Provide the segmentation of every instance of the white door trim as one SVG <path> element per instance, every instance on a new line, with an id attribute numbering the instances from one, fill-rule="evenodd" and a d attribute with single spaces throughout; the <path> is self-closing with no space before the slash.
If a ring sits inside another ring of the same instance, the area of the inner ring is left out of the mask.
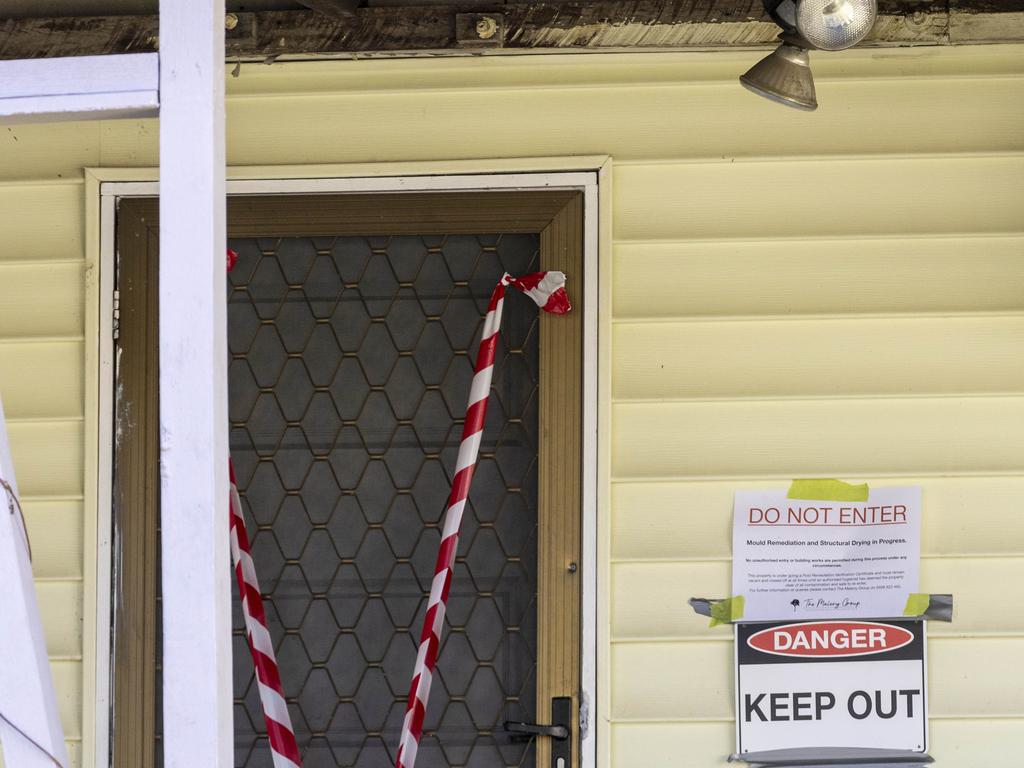
<path id="1" fill-rule="evenodd" d="M 599 346 L 609 341 L 598 338 L 599 318 L 611 308 L 599 306 L 600 287 L 608 276 L 599 274 L 601 248 L 598 216 L 601 206 L 600 167 L 591 171 L 483 173 L 479 174 L 370 177 L 228 179 L 228 195 L 379 193 L 480 190 L 580 190 L 584 196 L 584 286 L 568 286 L 571 295 L 582 290 L 587 311 L 584 323 L 583 366 L 584 375 L 582 576 L 581 720 L 581 768 L 595 768 L 597 756 L 598 583 L 598 563 L 599 437 L 598 433 L 599 375 Z M 113 212 L 117 197 L 157 196 L 160 187 L 156 181 L 107 181 L 100 184 L 103 213 L 101 238 L 103 245 L 101 264 L 113 265 Z M 110 632 L 108 624 L 99 620 L 97 642 L 97 706 L 109 707 L 110 670 L 109 665 Z M 109 758 L 109 713 L 96 712 L 97 765 L 106 765 Z M 110 615 L 110 574 L 97 580 L 97 589 L 107 588 L 96 596 L 99 616 Z M 99 531 L 109 530 L 110 492 L 109 486 L 100 500 Z M 109 537 L 99 554 L 98 563 L 110 562 Z M 133 171 L 118 171 L 109 175 L 121 178 Z M 95 174 L 102 179 L 105 169 L 96 169 Z M 146 171 L 134 171 L 144 178 Z"/>

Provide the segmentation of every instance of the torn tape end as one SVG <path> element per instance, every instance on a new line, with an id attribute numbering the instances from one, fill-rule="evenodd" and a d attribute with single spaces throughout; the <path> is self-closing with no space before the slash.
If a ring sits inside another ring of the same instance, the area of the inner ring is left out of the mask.
<path id="1" fill-rule="evenodd" d="M 715 601 L 705 598 L 700 598 L 692 597 L 687 601 L 696 614 L 706 616 L 711 616 L 710 609 L 711 603 Z"/>

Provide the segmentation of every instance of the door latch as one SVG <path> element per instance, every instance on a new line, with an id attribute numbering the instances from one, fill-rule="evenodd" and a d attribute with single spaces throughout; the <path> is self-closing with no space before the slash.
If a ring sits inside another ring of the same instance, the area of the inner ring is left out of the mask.
<path id="1" fill-rule="evenodd" d="M 566 727 L 559 725 L 543 725 L 531 723 L 515 722 L 505 722 L 504 729 L 509 732 L 545 736 L 560 740 L 568 738 L 569 732 Z"/>
<path id="2" fill-rule="evenodd" d="M 552 709 L 551 716 L 552 724 L 548 725 L 532 723 L 514 722 L 504 722 L 504 730 L 513 733 L 550 737 L 553 741 L 551 745 L 551 768 L 570 768 L 571 764 L 572 741 L 572 716 L 573 706 L 571 697 L 558 697 L 552 699 Z"/>

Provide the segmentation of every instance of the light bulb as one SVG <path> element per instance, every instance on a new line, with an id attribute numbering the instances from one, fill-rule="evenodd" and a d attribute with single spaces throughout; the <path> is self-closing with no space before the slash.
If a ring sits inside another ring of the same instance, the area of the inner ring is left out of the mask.
<path id="1" fill-rule="evenodd" d="M 844 0 L 839 0 L 828 5 L 822 10 L 824 25 L 830 29 L 841 29 L 848 26 L 853 23 L 856 17 L 855 12 L 848 1 Z"/>
<path id="2" fill-rule="evenodd" d="M 873 24 L 877 14 L 877 0 L 800 0 L 797 6 L 796 25 L 801 36 L 814 48 L 825 50 L 840 50 L 853 46 L 867 35 Z"/>

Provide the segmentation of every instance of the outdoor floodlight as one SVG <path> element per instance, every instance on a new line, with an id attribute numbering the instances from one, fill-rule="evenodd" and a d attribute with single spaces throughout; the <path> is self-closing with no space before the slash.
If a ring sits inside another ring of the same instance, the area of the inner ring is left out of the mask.
<path id="1" fill-rule="evenodd" d="M 753 92 L 785 105 L 806 110 L 816 110 L 817 104 L 813 80 L 809 65 L 809 48 L 833 51 L 851 47 L 863 39 L 871 29 L 877 15 L 877 0 L 763 0 L 766 12 L 782 29 L 780 46 L 740 77 L 741 84 Z"/>
<path id="2" fill-rule="evenodd" d="M 809 52 L 798 44 L 788 42 L 784 39 L 783 43 L 774 51 L 755 65 L 739 78 L 743 86 L 756 93 L 779 103 L 801 109 L 816 110 L 817 104 L 812 74 L 809 65 Z"/>

